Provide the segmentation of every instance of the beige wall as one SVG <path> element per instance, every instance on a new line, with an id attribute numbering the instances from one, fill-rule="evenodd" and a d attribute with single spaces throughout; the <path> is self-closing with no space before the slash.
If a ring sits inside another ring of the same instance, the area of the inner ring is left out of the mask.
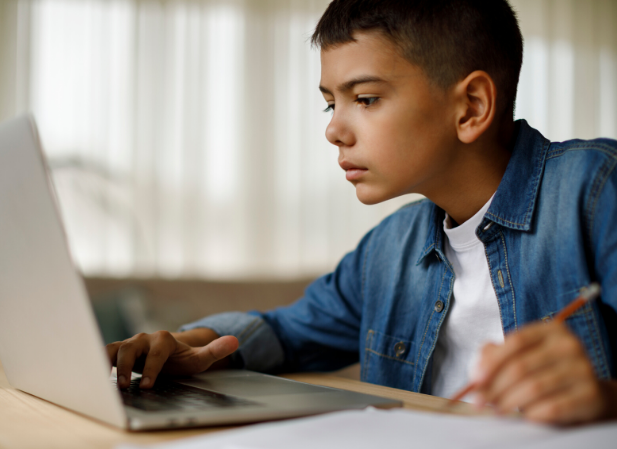
<path id="1" fill-rule="evenodd" d="M 136 310 L 137 315 L 145 316 L 143 323 L 135 323 L 135 332 L 149 332 L 160 329 L 175 330 L 182 324 L 213 314 L 230 311 L 268 310 L 280 306 L 289 304 L 300 298 L 311 279 L 303 279 L 291 281 L 264 281 L 222 282 L 198 280 L 132 279 L 94 278 L 85 278 L 85 285 L 92 300 L 95 304 L 106 301 L 123 300 L 129 295 L 137 295 L 141 300 L 139 305 L 144 310 Z"/>

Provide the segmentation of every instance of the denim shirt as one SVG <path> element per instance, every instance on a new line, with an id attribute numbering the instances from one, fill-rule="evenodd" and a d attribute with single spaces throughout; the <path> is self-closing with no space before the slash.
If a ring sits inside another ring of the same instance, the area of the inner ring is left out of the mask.
<path id="1" fill-rule="evenodd" d="M 237 335 L 241 345 L 233 360 L 236 365 L 261 371 L 335 370 L 360 360 L 362 381 L 424 393 L 431 393 L 432 356 L 441 326 L 448 312 L 452 299 L 454 272 L 444 253 L 443 210 L 427 199 L 407 205 L 388 217 L 363 237 L 356 249 L 345 256 L 334 271 L 316 280 L 307 288 L 303 297 L 293 304 L 266 312 L 230 313 L 211 316 L 181 328 L 209 327 L 221 335 Z M 522 120 L 517 122 L 517 135 L 510 161 L 489 209 L 475 233 L 484 245 L 491 279 L 497 298 L 504 335 L 513 332 L 528 323 L 549 319 L 578 295 L 580 288 L 597 281 L 602 287 L 601 298 L 585 306 L 566 321 L 571 330 L 581 339 L 599 378 L 616 377 L 617 324 L 617 142 L 609 139 L 552 143 Z"/>

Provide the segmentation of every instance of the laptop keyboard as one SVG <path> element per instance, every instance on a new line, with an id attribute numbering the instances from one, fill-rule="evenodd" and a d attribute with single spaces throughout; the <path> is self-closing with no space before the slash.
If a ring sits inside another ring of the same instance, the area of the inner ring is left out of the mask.
<path id="1" fill-rule="evenodd" d="M 181 411 L 194 411 L 212 408 L 222 408 L 254 406 L 260 406 L 258 403 L 210 391 L 164 380 L 157 380 L 154 387 L 150 389 L 143 389 L 139 388 L 140 379 L 133 379 L 128 389 L 119 389 L 123 402 L 127 406 L 134 407 L 148 412 Z M 117 387 L 116 379 L 111 382 Z"/>

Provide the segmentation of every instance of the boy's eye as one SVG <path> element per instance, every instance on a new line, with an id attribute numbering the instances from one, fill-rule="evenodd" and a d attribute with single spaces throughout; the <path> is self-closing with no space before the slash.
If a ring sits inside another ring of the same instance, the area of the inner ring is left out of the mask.
<path id="1" fill-rule="evenodd" d="M 362 104 L 367 107 L 372 105 L 380 98 L 378 97 L 360 97 L 356 99 L 356 101 L 357 103 Z"/>
<path id="2" fill-rule="evenodd" d="M 324 109 L 323 112 L 330 112 L 334 111 L 335 106 L 334 103 L 330 103 L 332 104 L 328 104 L 327 108 Z"/>

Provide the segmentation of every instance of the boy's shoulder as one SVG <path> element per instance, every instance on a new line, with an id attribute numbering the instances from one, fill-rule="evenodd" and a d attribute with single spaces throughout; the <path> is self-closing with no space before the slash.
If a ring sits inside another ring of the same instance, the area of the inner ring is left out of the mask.
<path id="1" fill-rule="evenodd" d="M 493 215 L 498 212 L 498 216 L 509 216 L 510 221 L 524 224 L 517 228 L 529 230 L 530 221 L 540 202 L 546 206 L 559 198 L 560 204 L 565 200 L 573 205 L 584 198 L 590 199 L 601 191 L 608 177 L 617 182 L 617 140 L 602 138 L 589 140 L 575 139 L 564 141 L 551 141 L 529 125 L 525 120 L 517 120 L 517 135 L 510 160 L 489 211 Z M 581 209 L 575 208 L 572 212 Z"/>
<path id="2" fill-rule="evenodd" d="M 566 188 L 574 196 L 576 191 L 587 192 L 589 200 L 594 201 L 597 196 L 601 194 L 607 185 L 617 185 L 617 140 L 606 138 L 598 138 L 589 140 L 576 139 L 559 142 L 551 142 L 546 154 L 544 177 L 545 188 L 553 189 Z"/>
<path id="3" fill-rule="evenodd" d="M 583 152 L 584 156 L 591 157 L 595 154 L 599 156 L 611 159 L 617 159 L 617 140 L 606 138 L 598 138 L 590 140 L 575 139 L 558 142 L 551 142 L 547 155 L 547 160 L 564 156 L 573 156 L 577 152 Z"/>

